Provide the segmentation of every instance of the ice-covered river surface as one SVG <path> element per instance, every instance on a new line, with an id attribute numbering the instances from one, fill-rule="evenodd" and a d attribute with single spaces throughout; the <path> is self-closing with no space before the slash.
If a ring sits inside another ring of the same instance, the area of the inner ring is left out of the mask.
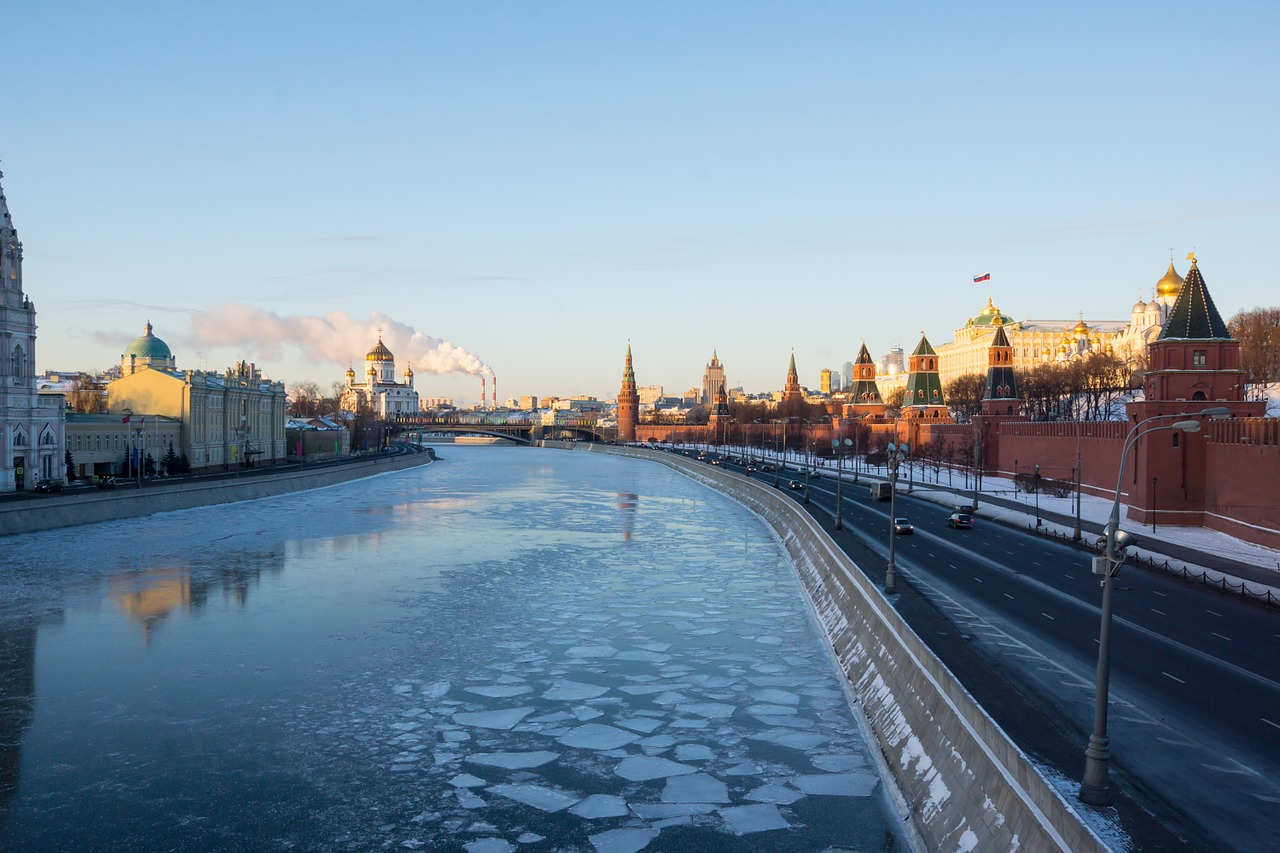
<path id="1" fill-rule="evenodd" d="M 425 468 L 292 496 L 18 537 L 3 541 L 0 597 L 0 850 L 332 850 L 793 851 L 905 849 L 894 813 L 788 559 L 764 525 L 740 506 L 662 466 L 585 452 L 444 447 L 442 461 Z"/>

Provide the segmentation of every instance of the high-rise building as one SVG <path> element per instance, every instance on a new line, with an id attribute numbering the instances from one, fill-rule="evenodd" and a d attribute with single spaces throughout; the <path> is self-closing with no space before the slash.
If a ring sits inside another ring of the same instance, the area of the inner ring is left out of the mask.
<path id="1" fill-rule="evenodd" d="M 727 387 L 727 382 L 724 367 L 719 361 L 717 352 L 713 349 L 713 357 L 706 367 L 703 378 L 698 402 L 705 405 L 713 402 L 713 397 L 721 387 Z"/>
<path id="2" fill-rule="evenodd" d="M 833 372 L 828 368 L 823 368 L 820 372 L 820 378 L 819 385 L 821 393 L 829 395 L 833 390 Z"/>
<path id="3" fill-rule="evenodd" d="M 854 366 L 853 362 L 845 362 L 842 371 L 842 381 L 841 386 L 842 390 L 850 388 L 853 382 L 854 372 Z"/>
<path id="4" fill-rule="evenodd" d="M 37 388 L 35 353 L 36 329 L 34 305 L 24 293 L 22 275 L 23 248 L 12 222 L 3 189 L 0 185 L 0 337 L 7 352 L 0 353 L 0 466 L 0 493 L 33 488 L 39 479 L 64 480 L 65 399 L 59 395 L 40 395 Z"/>

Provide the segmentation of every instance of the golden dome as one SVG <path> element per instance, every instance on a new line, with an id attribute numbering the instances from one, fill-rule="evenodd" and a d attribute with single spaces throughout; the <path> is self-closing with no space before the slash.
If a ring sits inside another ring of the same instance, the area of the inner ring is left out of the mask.
<path id="1" fill-rule="evenodd" d="M 346 372 L 346 377 L 354 377 L 355 373 L 353 367 L 349 366 L 348 370 Z"/>
<path id="2" fill-rule="evenodd" d="M 1156 283 L 1156 293 L 1157 297 L 1167 296 L 1170 297 L 1176 297 L 1180 291 L 1185 280 L 1176 273 L 1172 259 L 1169 261 L 1169 267 L 1167 273 Z"/>
<path id="3" fill-rule="evenodd" d="M 367 354 L 365 358 L 367 362 L 380 361 L 389 362 L 394 360 L 393 354 L 389 350 L 383 343 L 380 336 L 376 345 Z"/>
<path id="4" fill-rule="evenodd" d="M 1086 323 L 1081 319 L 1075 327 L 1073 327 L 1072 332 L 1077 335 L 1086 335 L 1089 333 L 1090 329 Z"/>

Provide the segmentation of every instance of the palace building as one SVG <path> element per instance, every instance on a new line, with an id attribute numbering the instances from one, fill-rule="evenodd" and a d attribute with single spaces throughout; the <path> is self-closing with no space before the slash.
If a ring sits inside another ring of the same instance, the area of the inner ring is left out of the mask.
<path id="1" fill-rule="evenodd" d="M 997 326 L 1003 327 L 1011 350 L 1014 368 L 1022 372 L 1043 363 L 1064 362 L 1097 353 L 1113 354 L 1138 368 L 1146 364 L 1147 346 L 1158 338 L 1183 285 L 1183 278 L 1178 275 L 1171 259 L 1167 272 L 1156 283 L 1152 300 L 1135 302 L 1128 321 L 1110 320 L 1016 320 L 1000 311 L 989 296 L 986 307 L 955 332 L 954 340 L 937 348 L 940 365 L 940 377 L 944 385 L 964 375 L 985 373 L 989 349 Z"/>

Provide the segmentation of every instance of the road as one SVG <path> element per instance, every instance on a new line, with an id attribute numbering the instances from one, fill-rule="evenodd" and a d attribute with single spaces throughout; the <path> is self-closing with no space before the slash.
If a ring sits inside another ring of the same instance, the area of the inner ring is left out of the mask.
<path id="1" fill-rule="evenodd" d="M 1109 725 L 1116 818 L 1132 838 L 1132 850 L 1273 850 L 1280 788 L 1280 612 L 1160 573 L 1125 567 L 1118 581 L 1113 624 Z M 912 519 L 916 532 L 896 537 L 899 594 L 894 605 L 1021 748 L 1052 773 L 1078 784 L 1092 722 L 1101 594 L 1097 577 L 1090 573 L 1089 553 L 1027 531 L 977 519 L 972 531 L 946 528 L 947 509 L 899 492 L 896 514 Z M 832 534 L 870 578 L 882 586 L 889 533 L 888 501 L 871 501 L 866 483 L 854 485 L 847 472 L 843 488 L 843 533 Z M 831 530 L 836 488 L 829 470 L 811 483 L 809 510 Z M 793 469 L 779 473 L 780 487 L 804 476 Z M 751 476 L 771 484 L 774 473 L 756 472 Z"/>

